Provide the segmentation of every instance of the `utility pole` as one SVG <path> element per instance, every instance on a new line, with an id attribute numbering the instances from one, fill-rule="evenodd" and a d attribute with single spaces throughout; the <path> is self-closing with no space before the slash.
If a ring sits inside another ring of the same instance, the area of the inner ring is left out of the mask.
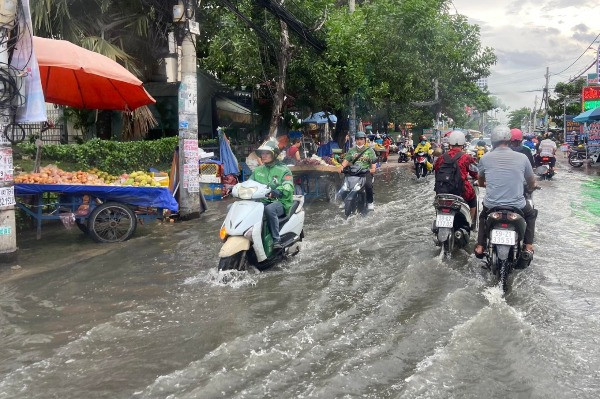
<path id="1" fill-rule="evenodd" d="M 535 128 L 536 111 L 537 107 L 537 94 L 535 97 L 533 111 L 532 109 L 530 124 L 529 132 L 530 134 L 534 132 Z"/>
<path id="2" fill-rule="evenodd" d="M 14 184 L 12 170 L 13 160 L 11 143 L 2 135 L 0 139 L 0 251 L 0 262 L 12 262 L 16 257 L 17 252 L 16 233 Z M 10 37 L 10 33 L 16 22 L 17 0 L 0 0 L 0 73 L 5 79 L 12 76 L 9 64 L 9 51 L 8 44 Z M 14 107 L 8 107 L 0 117 L 3 125 L 13 122 L 16 110 Z M 10 94 L 14 89 L 8 82 L 9 78 L 3 81 L 7 83 L 0 84 L 0 89 L 4 98 L 9 98 L 14 94 Z"/>
<path id="3" fill-rule="evenodd" d="M 350 140 L 352 145 L 354 145 L 355 138 L 357 130 L 356 107 L 356 103 L 355 99 L 356 93 L 352 93 L 351 96 L 350 105 L 351 113 L 349 127 L 349 134 Z M 355 0 L 348 0 L 349 14 L 353 14 L 355 10 Z"/>
<path id="4" fill-rule="evenodd" d="M 178 91 L 179 149 L 178 174 L 179 196 L 179 217 L 185 220 L 199 217 L 200 211 L 200 198 L 198 164 L 199 166 L 198 135 L 197 92 L 198 92 L 195 43 L 198 25 L 195 21 L 195 1 L 189 0 L 180 0 L 178 4 L 173 7 L 173 15 L 176 28 L 176 36 L 178 44 L 181 48 L 181 80 Z"/>
<path id="5" fill-rule="evenodd" d="M 549 96 L 549 67 L 547 67 L 545 76 L 546 80 L 544 91 L 544 98 L 543 100 L 545 109 L 544 116 L 544 132 L 547 132 L 549 123 L 548 118 Z"/>

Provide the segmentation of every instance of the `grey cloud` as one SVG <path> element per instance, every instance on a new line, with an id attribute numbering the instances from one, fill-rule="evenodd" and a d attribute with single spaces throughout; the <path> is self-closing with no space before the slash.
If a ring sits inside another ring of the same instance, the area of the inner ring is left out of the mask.
<path id="1" fill-rule="evenodd" d="M 572 35 L 572 38 L 579 42 L 583 44 L 590 44 L 596 37 L 596 35 L 592 33 L 587 34 L 583 33 L 576 33 Z"/>
<path id="2" fill-rule="evenodd" d="M 589 31 L 589 27 L 583 23 L 580 23 L 580 24 L 573 26 L 572 29 L 575 32 L 586 33 Z"/>
<path id="3" fill-rule="evenodd" d="M 544 1 L 534 0 L 514 0 L 507 8 L 507 14 L 512 15 L 516 15 L 520 13 L 527 4 L 534 4 L 538 5 L 541 3 L 543 4 L 541 8 L 543 10 L 551 13 L 556 10 L 569 7 L 575 7 L 592 6 L 597 4 L 597 0 L 548 0 Z"/>

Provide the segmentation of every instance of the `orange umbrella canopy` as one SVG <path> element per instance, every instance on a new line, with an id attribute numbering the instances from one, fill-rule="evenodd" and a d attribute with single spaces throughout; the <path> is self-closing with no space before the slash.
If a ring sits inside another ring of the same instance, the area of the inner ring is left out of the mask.
<path id="1" fill-rule="evenodd" d="M 154 99 L 145 90 L 141 81 L 118 63 L 98 53 L 87 50 L 67 41 L 33 37 L 34 51 L 39 64 L 42 87 L 46 101 L 51 103 L 81 108 L 131 111 L 141 106 L 155 103 Z"/>

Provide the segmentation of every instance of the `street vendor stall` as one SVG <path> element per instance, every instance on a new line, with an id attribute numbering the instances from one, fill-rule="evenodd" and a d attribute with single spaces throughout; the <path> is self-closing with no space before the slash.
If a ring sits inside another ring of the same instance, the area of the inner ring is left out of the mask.
<path id="1" fill-rule="evenodd" d="M 163 218 L 163 210 L 167 209 L 174 212 L 178 211 L 178 205 L 167 187 L 94 186 L 82 185 L 50 184 L 15 184 L 15 196 L 19 198 L 17 206 L 36 221 L 37 239 L 41 238 L 42 221 L 47 220 L 62 220 L 65 224 L 74 223 L 85 233 L 98 242 L 104 243 L 125 241 L 133 235 L 136 229 L 138 221 L 142 223 Z M 83 205 L 89 206 L 84 214 L 77 211 Z M 55 194 L 53 201 L 47 202 L 49 192 Z"/>

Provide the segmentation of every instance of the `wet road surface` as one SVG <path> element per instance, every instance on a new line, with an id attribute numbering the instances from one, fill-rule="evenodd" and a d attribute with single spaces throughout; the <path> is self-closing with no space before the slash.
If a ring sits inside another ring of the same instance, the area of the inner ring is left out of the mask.
<path id="1" fill-rule="evenodd" d="M 198 221 L 143 229 L 132 241 L 114 245 L 97 245 L 75 232 L 50 236 L 40 242 L 24 241 L 18 270 L 0 268 L 0 398 L 400 398 L 597 398 L 600 393 L 600 283 L 597 252 L 600 246 L 599 178 L 563 167 L 553 181 L 541 183 L 543 190 L 536 193 L 535 202 L 539 211 L 535 258 L 531 267 L 514 275 L 511 292 L 504 296 L 470 252 L 460 251 L 451 260 L 443 260 L 431 239 L 433 180 L 415 181 L 407 168 L 389 169 L 375 178 L 376 211 L 369 216 L 344 220 L 336 207 L 320 200 L 306 204 L 306 238 L 299 256 L 262 274 L 235 273 L 233 282 L 224 285 L 215 270 L 219 246 L 218 233 L 227 203 L 211 203 L 212 208 Z"/>

